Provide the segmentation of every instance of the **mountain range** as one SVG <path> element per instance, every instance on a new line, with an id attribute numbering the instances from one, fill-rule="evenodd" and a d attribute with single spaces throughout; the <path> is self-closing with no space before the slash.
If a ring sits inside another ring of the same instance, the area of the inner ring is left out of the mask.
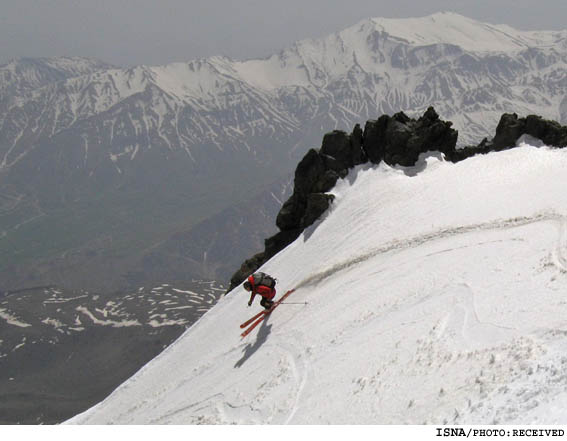
<path id="1" fill-rule="evenodd" d="M 160 66 L 137 66 L 126 69 L 83 58 L 21 59 L 0 67 L 0 274 L 4 290 L 47 284 L 109 291 L 150 282 L 143 275 L 151 273 L 152 283 L 162 283 L 166 277 L 212 277 L 225 280 L 231 273 L 226 264 L 213 266 L 226 269 L 210 273 L 211 263 L 199 258 L 190 272 L 184 272 L 181 259 L 172 265 L 182 270 L 164 273 L 147 272 L 149 260 L 161 267 L 171 267 L 172 260 L 148 259 L 148 254 L 174 237 L 188 237 L 191 229 L 232 206 L 250 206 L 267 185 L 288 186 L 293 166 L 309 147 L 318 147 L 321 134 L 334 129 L 349 130 L 357 123 L 400 111 L 419 115 L 432 104 L 443 118 L 451 119 L 459 133 L 459 144 L 464 146 L 492 133 L 501 113 L 537 114 L 565 123 L 567 116 L 566 85 L 567 31 L 524 32 L 505 25 L 489 25 L 452 13 L 441 13 L 422 18 L 404 19 L 371 18 L 327 37 L 300 41 L 267 58 L 239 61 L 220 56 Z M 256 241 L 243 239 L 246 249 L 237 248 L 245 255 L 260 247 Z M 204 246 L 188 242 L 195 255 L 205 256 Z M 252 229 L 243 224 L 239 237 L 258 234 Z M 242 256 L 225 256 L 236 264 Z M 266 230 L 272 226 L 271 219 L 264 218 Z M 219 232 L 211 228 L 201 239 Z"/>
<path id="2" fill-rule="evenodd" d="M 165 284 L 158 286 L 144 287 L 121 293 L 99 294 L 86 291 L 72 291 L 46 286 L 4 293 L 0 297 L 0 424 L 56 424 L 101 400 L 177 338 L 220 298 L 225 289 L 208 282 L 194 280 L 175 285 Z"/>

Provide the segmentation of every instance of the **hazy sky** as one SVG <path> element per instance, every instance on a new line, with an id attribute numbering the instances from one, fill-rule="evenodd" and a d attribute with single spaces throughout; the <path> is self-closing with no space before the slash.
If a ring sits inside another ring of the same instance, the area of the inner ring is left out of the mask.
<path id="1" fill-rule="evenodd" d="M 226 55 L 236 59 L 264 57 L 281 49 L 300 39 L 319 37 L 345 28 L 367 17 L 418 17 L 441 11 L 452 11 L 482 21 L 495 24 L 505 23 L 519 29 L 534 30 L 567 29 L 567 0 L 421 0 L 348 0 L 344 1 L 330 0 L 0 0 L 0 65 L 18 56 L 46 57 L 63 55 L 93 57 L 124 67 L 139 64 L 163 64 L 174 61 L 184 61 L 212 55 Z"/>

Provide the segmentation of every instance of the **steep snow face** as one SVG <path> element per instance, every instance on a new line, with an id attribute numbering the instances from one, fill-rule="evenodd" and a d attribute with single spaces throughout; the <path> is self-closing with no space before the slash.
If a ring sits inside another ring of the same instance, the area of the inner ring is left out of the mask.
<path id="1" fill-rule="evenodd" d="M 354 170 L 332 190 L 336 200 L 327 214 L 261 269 L 279 278 L 279 294 L 296 287 L 288 301 L 303 303 L 282 305 L 244 340 L 238 325 L 259 310 L 258 299 L 252 308 L 246 308 L 248 294 L 240 288 L 224 298 L 177 341 L 100 404 L 68 422 L 79 423 L 343 424 L 366 423 L 388 424 L 423 423 L 566 423 L 567 398 L 564 373 L 567 362 L 565 290 L 567 286 L 567 195 L 564 190 L 567 151 L 524 145 L 512 150 L 475 157 L 454 165 L 430 154 L 412 169 L 365 165 Z"/>

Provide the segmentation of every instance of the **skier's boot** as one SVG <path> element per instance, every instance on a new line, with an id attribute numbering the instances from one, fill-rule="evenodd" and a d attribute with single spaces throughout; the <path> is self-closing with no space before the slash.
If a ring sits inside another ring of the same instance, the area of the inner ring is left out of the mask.
<path id="1" fill-rule="evenodd" d="M 266 310 L 268 310 L 273 306 L 274 302 L 271 300 L 264 298 L 263 297 L 260 303 L 262 307 L 263 306 Z"/>

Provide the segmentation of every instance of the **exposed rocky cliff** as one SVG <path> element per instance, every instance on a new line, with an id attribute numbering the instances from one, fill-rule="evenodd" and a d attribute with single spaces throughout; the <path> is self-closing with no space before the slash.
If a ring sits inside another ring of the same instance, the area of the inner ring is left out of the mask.
<path id="1" fill-rule="evenodd" d="M 344 178 L 354 166 L 367 162 L 378 164 L 382 161 L 392 166 L 415 167 L 421 153 L 438 150 L 448 161 L 457 162 L 475 155 L 508 149 L 515 147 L 518 139 L 525 134 L 540 140 L 547 146 L 567 147 L 567 127 L 535 115 L 520 118 L 517 114 L 503 114 L 492 140 L 484 139 L 476 146 L 457 148 L 458 132 L 452 128 L 452 122 L 441 120 L 433 107 L 429 107 L 422 117 L 413 120 L 401 111 L 392 116 L 383 115 L 376 120 L 368 120 L 363 131 L 357 123 L 351 134 L 341 131 L 334 131 L 325 135 L 320 149 L 310 149 L 298 165 L 295 172 L 293 194 L 283 205 L 276 218 L 276 224 L 280 231 L 275 235 L 265 240 L 265 249 L 244 262 L 241 267 L 231 278 L 229 292 L 268 260 L 296 239 L 304 230 L 315 222 L 329 207 L 333 200 L 333 194 L 328 194 L 339 178 Z"/>

